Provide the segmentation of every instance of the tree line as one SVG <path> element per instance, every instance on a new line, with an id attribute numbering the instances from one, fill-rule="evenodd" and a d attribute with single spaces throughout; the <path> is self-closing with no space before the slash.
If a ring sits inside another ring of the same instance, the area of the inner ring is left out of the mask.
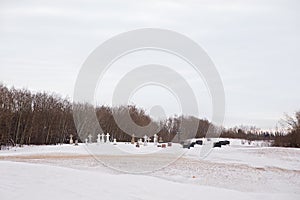
<path id="1" fill-rule="evenodd" d="M 201 120 L 194 117 L 184 116 L 169 118 L 163 121 L 155 121 L 148 116 L 143 109 L 138 108 L 135 106 L 121 106 L 112 108 L 108 106 L 101 106 L 95 107 L 88 104 L 76 104 L 75 106 L 67 99 L 55 94 L 50 94 L 43 92 L 33 93 L 26 89 L 21 89 L 9 88 L 0 84 L 0 141 L 1 145 L 24 145 L 36 144 L 34 145 L 68 143 L 71 135 L 80 142 L 90 134 L 95 138 L 98 133 L 109 133 L 119 141 L 131 141 L 131 134 L 128 134 L 120 128 L 114 118 L 114 115 L 118 115 L 120 119 L 126 113 L 130 113 L 130 116 L 134 123 L 140 126 L 145 126 L 151 122 L 153 123 L 155 128 L 153 131 L 158 131 L 158 136 L 162 137 L 163 141 L 172 141 L 179 132 L 181 139 L 188 139 L 189 130 L 185 130 L 184 133 L 180 133 L 180 126 L 182 122 L 191 123 L 198 123 L 199 125 L 196 137 L 204 137 L 206 132 L 211 124 L 208 120 Z M 83 113 L 86 118 L 82 118 L 76 128 L 74 121 L 74 106 L 76 109 L 75 119 L 77 114 Z M 97 121 L 100 125 L 102 130 L 98 130 L 94 122 L 89 120 L 88 115 L 92 115 L 96 112 Z M 140 137 L 146 134 L 152 133 L 146 132 L 135 136 Z"/>
<path id="2" fill-rule="evenodd" d="M 151 131 L 141 132 L 135 136 L 140 138 L 144 135 L 151 135 L 151 132 L 158 132 L 158 136 L 165 142 L 172 141 L 179 142 L 192 137 L 200 138 L 205 137 L 208 130 L 213 131 L 219 131 L 221 137 L 230 138 L 238 138 L 250 140 L 273 140 L 275 146 L 286 146 L 299 147 L 300 142 L 299 137 L 300 112 L 297 113 L 296 118 L 289 118 L 288 123 L 290 130 L 288 134 L 277 133 L 259 132 L 255 128 L 236 127 L 228 129 L 217 127 L 205 119 L 201 119 L 191 116 L 175 116 L 164 120 L 156 121 L 146 114 L 144 110 L 132 105 L 128 106 L 121 106 L 112 108 L 108 106 L 99 106 L 95 107 L 88 104 L 77 104 L 74 106 L 67 98 L 63 98 L 58 95 L 44 92 L 33 93 L 26 89 L 22 89 L 8 88 L 4 85 L 0 85 L 0 145 L 28 145 L 33 144 L 37 145 L 48 144 L 57 144 L 68 143 L 71 135 L 80 142 L 89 135 L 93 135 L 94 140 L 99 133 L 110 133 L 112 137 L 120 141 L 130 141 L 132 135 L 117 125 L 122 122 L 124 126 L 130 126 L 128 122 L 122 121 L 117 123 L 114 116 L 118 116 L 119 119 L 123 119 L 126 113 L 129 113 L 130 117 L 135 124 L 143 127 L 152 124 Z M 91 115 L 95 115 L 96 121 L 89 120 Z M 195 130 L 191 129 L 195 124 L 199 127 Z M 99 123 L 101 130 L 97 127 L 95 123 Z M 126 129 L 130 130 L 131 126 Z"/>
<path id="3" fill-rule="evenodd" d="M 295 113 L 295 117 L 293 117 L 286 115 L 285 119 L 283 120 L 282 121 L 283 126 L 286 126 L 288 130 L 288 134 L 284 134 L 280 132 L 277 133 L 274 140 L 274 146 L 293 147 L 300 148 L 300 111 L 299 111 Z"/>
<path id="4" fill-rule="evenodd" d="M 3 144 L 13 144 L 11 145 L 20 144 L 53 144 L 62 143 L 66 141 L 69 134 L 76 132 L 75 129 L 72 114 L 72 106 L 68 100 L 61 98 L 55 94 L 39 93 L 34 94 L 28 90 L 24 89 L 19 90 L 14 88 L 9 89 L 1 84 L 0 87 L 0 142 Z"/>

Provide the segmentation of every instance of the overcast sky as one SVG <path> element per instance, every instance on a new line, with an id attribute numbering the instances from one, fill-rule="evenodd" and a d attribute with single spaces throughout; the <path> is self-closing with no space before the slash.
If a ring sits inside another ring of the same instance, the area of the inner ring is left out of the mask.
<path id="1" fill-rule="evenodd" d="M 63 0 L 41 1 L 25 0 L 21 1 L 7 0 L 0 0 L 0 81 L 6 85 L 38 91 L 54 92 L 72 98 L 75 81 L 82 64 L 91 52 L 104 41 L 118 34 L 135 29 L 148 27 L 174 30 L 189 37 L 203 47 L 216 65 L 224 84 L 226 99 L 226 113 L 225 126 L 243 125 L 255 125 L 263 129 L 275 127 L 279 119 L 286 113 L 293 114 L 293 112 L 300 109 L 300 61 L 299 57 L 300 47 L 300 1 L 281 0 L 283 1 L 271 0 L 212 1 L 172 0 L 174 1 L 155 0 L 117 1 L 113 0 L 97 1 L 86 0 L 69 1 Z M 166 113 L 170 115 L 181 112 L 175 102 L 167 92 L 155 87 L 150 87 L 143 91 L 138 92 L 131 101 L 150 110 L 152 98 L 143 98 L 146 92 L 152 97 L 158 95 L 161 99 L 153 98 L 156 103 L 166 104 Z M 116 63 L 115 70 L 106 76 L 106 87 L 102 87 L 98 94 L 102 97 L 100 103 L 109 104 L 109 94 L 126 68 L 119 69 Z M 203 83 L 191 83 L 199 97 L 201 118 L 210 118 L 211 106 L 208 94 Z M 132 55 L 118 64 L 129 67 L 133 65 L 152 62 L 146 59 L 153 58 L 168 63 L 167 55 L 157 56 L 156 53 L 146 52 L 144 56 Z M 173 61 L 173 65 L 180 65 L 180 61 Z"/>

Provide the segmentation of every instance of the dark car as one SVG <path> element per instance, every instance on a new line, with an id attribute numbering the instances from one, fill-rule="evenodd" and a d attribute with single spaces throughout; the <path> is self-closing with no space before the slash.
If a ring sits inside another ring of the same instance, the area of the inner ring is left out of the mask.
<path id="1" fill-rule="evenodd" d="M 222 146 L 220 142 L 215 142 L 213 145 L 214 149 L 216 147 L 221 147 Z"/>
<path id="2" fill-rule="evenodd" d="M 203 141 L 201 140 L 196 140 L 196 144 L 199 145 L 203 145 Z"/>
<path id="3" fill-rule="evenodd" d="M 220 145 L 229 145 L 230 143 L 230 141 L 226 140 L 224 141 L 220 141 L 218 142 L 222 144 Z"/>

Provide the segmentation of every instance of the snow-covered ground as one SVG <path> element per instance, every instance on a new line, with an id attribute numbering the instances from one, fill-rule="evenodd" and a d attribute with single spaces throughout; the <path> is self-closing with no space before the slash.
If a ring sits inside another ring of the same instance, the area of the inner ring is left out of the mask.
<path id="1" fill-rule="evenodd" d="M 95 144 L 74 146 L 70 145 L 44 146 L 27 146 L 0 151 L 0 199 L 14 199 L 18 198 L 27 199 L 146 199 L 196 199 L 207 198 L 218 199 L 300 199 L 300 149 L 265 147 L 265 143 L 257 141 L 249 144 L 239 140 L 230 140 L 232 145 L 213 149 L 205 159 L 200 159 L 200 153 L 202 146 L 196 146 L 190 149 L 181 149 L 179 145 L 174 145 L 165 149 L 154 147 L 152 143 L 145 147 L 137 148 L 130 144 L 120 143 L 116 145 L 106 144 L 99 145 Z M 137 175 L 123 172 L 107 167 L 107 165 L 123 169 L 147 169 L 148 173 Z M 169 161 L 173 161 L 158 170 L 148 170 Z M 184 156 L 178 157 L 181 152 Z"/>

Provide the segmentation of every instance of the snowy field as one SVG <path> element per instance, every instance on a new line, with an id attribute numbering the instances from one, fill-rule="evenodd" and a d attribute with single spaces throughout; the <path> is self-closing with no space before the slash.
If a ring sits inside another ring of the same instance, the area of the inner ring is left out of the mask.
<path id="1" fill-rule="evenodd" d="M 82 144 L 78 146 L 68 145 L 46 146 L 28 146 L 0 151 L 0 199 L 93 199 L 202 199 L 206 198 L 217 199 L 300 199 L 300 149 L 265 147 L 267 144 L 260 142 L 245 143 L 240 140 L 231 140 L 231 145 L 213 149 L 207 158 L 201 159 L 199 155 L 202 147 L 198 145 L 188 150 L 184 150 L 178 145 L 174 145 L 165 149 L 157 148 L 152 143 L 145 147 L 137 148 L 130 144 L 119 143 L 115 146 L 110 144 Z M 126 173 L 106 166 L 108 165 L 121 169 L 134 169 L 138 171 L 142 169 L 147 169 L 148 173 L 138 174 Z M 157 170 L 148 170 L 162 163 L 164 164 L 170 160 L 174 161 Z M 178 152 L 183 151 L 183 156 L 176 158 L 172 152 Z"/>

